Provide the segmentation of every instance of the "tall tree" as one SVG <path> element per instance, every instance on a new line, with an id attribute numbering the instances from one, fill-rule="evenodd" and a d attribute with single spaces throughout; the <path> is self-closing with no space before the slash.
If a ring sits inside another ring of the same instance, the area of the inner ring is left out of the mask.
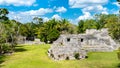
<path id="1" fill-rule="evenodd" d="M 26 29 L 23 31 L 25 31 L 24 35 L 25 35 L 27 40 L 29 40 L 34 41 L 35 35 L 35 30 L 34 29 L 38 26 L 34 27 L 32 22 L 27 22 L 29 23 L 24 24 L 24 27 L 23 25 L 21 29 Z"/>
<path id="2" fill-rule="evenodd" d="M 59 21 L 60 25 L 60 30 L 58 30 L 62 33 L 60 34 L 67 34 L 73 32 L 70 28 L 71 28 L 71 26 L 70 22 L 66 19 L 63 19 Z"/>
<path id="3" fill-rule="evenodd" d="M 58 21 L 54 19 L 50 20 L 49 21 L 44 23 L 42 27 L 40 28 L 38 32 L 39 34 L 39 36 L 41 40 L 42 41 L 46 43 L 51 43 L 56 40 L 59 36 L 60 34 L 58 30 L 56 29 L 58 29 L 57 24 L 58 26 Z"/>
<path id="4" fill-rule="evenodd" d="M 99 29 L 103 28 L 106 23 L 106 21 L 105 21 L 108 16 L 109 15 L 103 14 L 96 14 L 95 17 L 97 24 L 97 29 Z"/>
<path id="5" fill-rule="evenodd" d="M 81 19 L 78 23 L 78 33 L 84 33 L 85 30 L 83 29 L 84 27 L 84 21 L 82 20 Z"/>
<path id="6" fill-rule="evenodd" d="M 0 8 L 0 22 L 7 21 L 8 19 L 7 14 L 9 13 L 7 9 L 3 8 Z"/>

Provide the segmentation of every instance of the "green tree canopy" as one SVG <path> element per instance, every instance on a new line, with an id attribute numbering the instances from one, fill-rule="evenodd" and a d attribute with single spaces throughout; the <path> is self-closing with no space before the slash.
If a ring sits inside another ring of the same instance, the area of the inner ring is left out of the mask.
<path id="1" fill-rule="evenodd" d="M 7 21 L 8 19 L 7 14 L 9 13 L 7 9 L 3 8 L 0 8 L 0 22 Z"/>

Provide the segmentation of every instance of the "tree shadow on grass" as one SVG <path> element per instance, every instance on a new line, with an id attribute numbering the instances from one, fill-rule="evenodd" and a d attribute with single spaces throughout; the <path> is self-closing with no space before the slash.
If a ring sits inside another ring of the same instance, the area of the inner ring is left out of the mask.
<path id="1" fill-rule="evenodd" d="M 0 65 L 3 61 L 4 63 L 4 60 L 6 57 L 7 56 L 1 55 L 0 56 Z"/>
<path id="2" fill-rule="evenodd" d="M 0 55 L 0 67 L 0 68 L 4 65 L 1 65 L 5 60 L 6 56 L 4 55 Z"/>
<path id="3" fill-rule="evenodd" d="M 118 63 L 117 68 L 120 68 L 120 63 Z"/>
<path id="4" fill-rule="evenodd" d="M 2 54 L 2 56 L 0 53 L 0 68 L 4 66 L 4 65 L 1 64 L 6 60 L 4 59 L 8 56 L 6 52 L 6 54 Z M 14 50 L 16 52 L 21 52 L 28 51 L 22 46 L 16 46 Z M 8 54 L 9 54 L 9 53 L 8 52 Z"/>
<path id="5" fill-rule="evenodd" d="M 22 47 L 24 46 L 16 46 L 15 48 L 15 52 L 23 52 L 28 50 Z"/>

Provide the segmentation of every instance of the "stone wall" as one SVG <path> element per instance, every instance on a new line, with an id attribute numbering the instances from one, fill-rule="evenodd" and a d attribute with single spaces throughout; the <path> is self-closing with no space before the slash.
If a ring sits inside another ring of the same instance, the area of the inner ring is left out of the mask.
<path id="1" fill-rule="evenodd" d="M 92 29 L 90 30 L 86 30 L 86 33 L 84 34 L 72 34 L 62 35 L 57 39 L 59 40 L 56 40 L 48 51 L 49 56 L 54 59 L 57 60 L 65 60 L 67 58 L 71 59 L 75 59 L 75 54 L 78 53 L 79 53 L 80 56 L 78 57 L 81 59 L 86 57 L 88 55 L 85 53 L 93 51 L 97 52 L 96 51 L 100 52 L 99 51 L 101 52 L 112 51 L 116 49 L 117 47 L 116 43 L 114 41 L 108 34 L 108 33 L 107 29 L 103 29 L 99 30 Z"/>

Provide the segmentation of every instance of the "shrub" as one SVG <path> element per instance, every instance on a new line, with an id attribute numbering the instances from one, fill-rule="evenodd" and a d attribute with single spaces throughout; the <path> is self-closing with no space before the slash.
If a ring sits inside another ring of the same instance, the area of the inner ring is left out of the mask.
<path id="1" fill-rule="evenodd" d="M 0 46 L 2 46 L 1 49 L 2 47 L 2 52 L 5 53 L 9 53 L 12 49 L 10 46 L 10 44 L 5 43 Z"/>
<path id="2" fill-rule="evenodd" d="M 46 29 L 42 30 L 42 32 L 40 34 L 40 40 L 46 43 L 54 43 L 53 42 L 54 40 L 55 42 L 56 38 L 57 40 L 60 34 L 60 32 L 56 29 L 51 29 L 45 30 Z M 49 41 L 50 42 L 48 42 L 48 41 Z"/>
<path id="3" fill-rule="evenodd" d="M 81 55 L 79 53 L 75 53 L 74 55 L 75 59 L 80 59 L 79 56 Z"/>
<path id="4" fill-rule="evenodd" d="M 47 40 L 51 41 L 50 42 L 50 43 L 54 43 L 52 42 L 54 41 L 58 38 L 60 34 L 58 30 L 54 29 L 52 30 L 51 30 L 47 36 Z"/>

